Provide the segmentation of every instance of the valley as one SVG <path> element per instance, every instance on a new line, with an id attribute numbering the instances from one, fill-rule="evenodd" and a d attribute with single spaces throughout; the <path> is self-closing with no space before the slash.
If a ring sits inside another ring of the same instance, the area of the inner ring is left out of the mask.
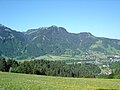
<path id="1" fill-rule="evenodd" d="M 17 31 L 0 24 L 0 59 L 1 57 L 0 64 L 0 77 L 0 89 L 11 90 L 23 90 L 27 89 L 32 90 L 47 90 L 45 89 L 54 90 L 58 89 L 61 90 L 66 90 L 93 89 L 119 89 L 120 87 L 119 81 L 120 77 L 120 40 L 116 39 L 112 39 L 100 37 L 97 37 L 88 32 L 74 33 L 67 32 L 66 28 L 55 26 L 46 27 L 42 27 L 35 29 L 30 29 L 25 32 L 19 32 Z M 18 73 L 23 73 L 21 74 L 16 74 Z M 29 75 L 32 74 L 34 75 Z"/>
<path id="2" fill-rule="evenodd" d="M 0 90 L 120 90 L 120 0 L 0 0 Z"/>
<path id="3" fill-rule="evenodd" d="M 41 59 L 53 61 L 61 61 L 66 63 L 67 64 L 86 64 L 84 63 L 89 64 L 94 64 L 99 66 L 101 70 L 101 73 L 99 74 L 109 75 L 113 72 L 112 71 L 109 65 L 112 63 L 116 62 L 120 62 L 120 56 L 115 56 L 117 55 L 109 57 L 106 59 L 100 59 L 96 58 L 98 59 L 94 58 L 94 59 L 89 57 L 89 61 L 88 59 L 82 59 L 78 56 L 70 57 L 72 56 L 59 56 L 45 55 L 46 56 L 41 56 L 34 59 Z"/>

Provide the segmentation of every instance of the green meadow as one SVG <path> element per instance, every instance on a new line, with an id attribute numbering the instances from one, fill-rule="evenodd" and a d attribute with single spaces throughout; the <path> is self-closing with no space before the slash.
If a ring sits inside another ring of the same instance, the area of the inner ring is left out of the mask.
<path id="1" fill-rule="evenodd" d="M 0 72 L 0 90 L 101 90 L 105 89 L 110 90 L 115 90 L 120 89 L 120 79 L 101 79 L 85 78 L 74 78 L 62 77 L 46 76 L 37 75 L 23 74 L 14 73 Z"/>

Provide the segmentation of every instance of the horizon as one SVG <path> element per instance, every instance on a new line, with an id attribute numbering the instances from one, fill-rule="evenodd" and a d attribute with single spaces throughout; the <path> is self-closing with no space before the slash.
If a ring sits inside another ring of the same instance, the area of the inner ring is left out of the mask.
<path id="1" fill-rule="evenodd" d="M 0 10 L 1 8 L 0 21 L 1 19 L 0 23 L 12 29 L 17 31 L 24 32 L 28 30 L 29 29 L 35 29 L 41 27 L 48 27 L 54 25 L 58 26 L 59 27 L 64 27 L 67 31 L 72 33 L 89 32 L 98 37 L 104 37 L 116 39 L 120 39 L 119 32 L 120 34 L 120 11 L 119 13 L 120 7 L 120 1 L 118 0 L 97 0 L 99 1 L 91 0 L 73 0 L 75 1 L 69 0 L 63 0 L 59 1 L 53 0 L 40 0 L 42 1 L 36 0 L 30 0 L 32 1 L 27 0 L 23 0 L 19 1 L 14 0 L 8 1 L 10 0 L 1 0 L 0 3 L 1 3 Z"/>
<path id="2" fill-rule="evenodd" d="M 62 28 L 63 28 L 69 33 L 77 34 L 82 33 L 89 33 L 96 37 L 102 38 L 115 39 L 120 40 L 119 38 L 114 38 L 106 37 L 102 36 L 104 37 L 100 36 L 97 36 L 90 32 L 84 32 L 86 31 L 78 32 L 74 33 L 76 32 L 69 32 L 66 28 L 62 27 Z M 42 28 L 47 28 L 45 27 L 41 27 L 28 29 L 25 31 L 21 31 L 13 29 L 12 28 L 2 24 L 0 24 L 1 25 L 2 25 L 11 29 L 18 32 L 23 32 L 23 33 L 28 31 L 29 30 Z M 61 26 L 52 25 L 50 26 L 46 26 L 49 27 L 56 26 L 57 27 L 61 27 Z"/>

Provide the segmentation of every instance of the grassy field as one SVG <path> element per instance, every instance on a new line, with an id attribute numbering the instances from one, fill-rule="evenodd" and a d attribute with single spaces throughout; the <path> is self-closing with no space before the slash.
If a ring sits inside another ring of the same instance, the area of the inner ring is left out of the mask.
<path id="1" fill-rule="evenodd" d="M 97 90 L 95 89 L 100 90 L 104 89 L 111 90 L 115 90 L 120 89 L 120 80 L 118 79 L 98 79 L 82 78 L 72 78 L 58 77 L 46 76 L 34 75 L 22 74 L 12 73 L 0 72 L 0 90 Z"/>
<path id="2" fill-rule="evenodd" d="M 47 55 L 42 55 L 44 56 L 40 56 L 33 59 L 27 58 L 29 59 L 20 60 L 16 60 L 21 62 L 25 61 L 28 61 L 37 59 L 41 60 L 41 59 L 53 61 L 57 61 L 62 60 L 60 61 L 65 60 L 84 60 L 79 57 L 75 57 L 65 56 L 61 56 Z"/>
<path id="3" fill-rule="evenodd" d="M 81 57 L 80 55 L 75 55 L 77 56 L 72 57 L 69 55 L 63 55 L 59 56 L 49 55 L 43 55 L 45 56 L 40 56 L 34 59 L 42 59 L 55 61 L 58 60 L 85 60 L 82 58 Z"/>

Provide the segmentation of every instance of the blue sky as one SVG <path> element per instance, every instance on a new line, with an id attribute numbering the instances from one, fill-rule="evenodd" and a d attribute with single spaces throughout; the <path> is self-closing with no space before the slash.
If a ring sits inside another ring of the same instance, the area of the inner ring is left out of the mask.
<path id="1" fill-rule="evenodd" d="M 9 27 L 15 30 L 20 31 L 25 31 L 32 28 L 44 27 L 54 25 L 61 26 L 66 28 L 68 32 L 78 33 L 81 32 L 90 32 L 94 35 L 100 37 L 104 37 L 115 38 L 120 39 L 120 0 L 0 0 L 0 23 Z"/>

